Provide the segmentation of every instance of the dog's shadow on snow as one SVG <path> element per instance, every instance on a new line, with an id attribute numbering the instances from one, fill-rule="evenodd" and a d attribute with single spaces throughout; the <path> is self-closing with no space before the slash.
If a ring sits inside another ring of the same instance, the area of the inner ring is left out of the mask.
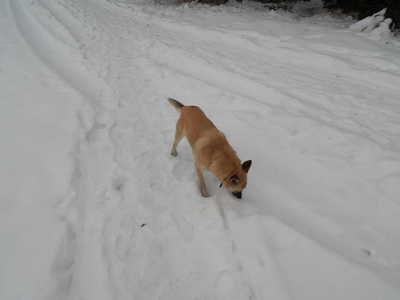
<path id="1" fill-rule="evenodd" d="M 174 162 L 173 171 L 174 177 L 175 175 L 176 179 L 181 180 L 193 178 L 197 178 L 197 177 L 194 164 L 193 159 L 190 152 L 189 153 L 185 153 L 185 151 L 181 151 L 176 157 L 173 157 L 172 161 Z"/>
<path id="2" fill-rule="evenodd" d="M 177 156 L 172 158 L 173 166 L 173 170 L 172 172 L 174 176 L 174 180 L 181 182 L 185 182 L 189 187 L 191 182 L 198 184 L 198 178 L 195 169 L 193 158 L 190 150 L 188 151 L 182 150 Z M 223 189 L 219 188 L 220 182 L 209 172 L 204 172 L 204 176 L 207 188 L 209 189 L 211 196 L 219 194 Z M 197 191 L 201 197 L 200 190 Z"/>

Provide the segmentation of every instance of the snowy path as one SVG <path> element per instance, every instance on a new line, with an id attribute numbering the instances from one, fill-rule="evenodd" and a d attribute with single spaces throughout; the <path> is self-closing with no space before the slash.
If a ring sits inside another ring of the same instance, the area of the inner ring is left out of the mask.
<path id="1" fill-rule="evenodd" d="M 1 247 L 0 296 L 4 299 L 85 299 L 398 299 L 400 295 L 400 199 L 400 102 L 400 44 L 395 40 L 387 42 L 349 31 L 347 22 L 322 14 L 312 18 L 294 17 L 288 14 L 257 10 L 257 5 L 230 5 L 212 8 L 199 5 L 167 6 L 143 4 L 139 1 L 97 0 L 12 0 L 1 4 L 2 36 L 1 55 L 14 58 L 8 63 L 2 59 L 1 87 L 7 101 L 2 99 L 1 126 L 14 131 L 1 131 L 4 170 L 16 170 L 4 184 L 1 219 Z M 226 135 L 243 160 L 252 159 L 254 164 L 249 174 L 249 182 L 242 201 L 234 200 L 210 175 L 206 179 L 212 197 L 205 199 L 199 193 L 190 148 L 183 142 L 177 158 L 169 156 L 177 115 L 165 99 L 168 95 L 185 103 L 199 105 Z M 23 145 L 16 142 L 19 132 L 38 138 Z M 21 174 L 34 180 L 17 194 Z M 42 179 L 34 177 L 44 163 L 48 169 Z M 29 269 L 16 285 L 18 274 L 25 266 Z M 4 152 L 10 145 L 23 153 Z M 31 103 L 24 90 L 39 102 Z M 39 121 L 30 111 L 43 114 Z M 35 193 L 35 188 L 52 187 Z M 22 125 L 15 128 L 15 119 Z"/>

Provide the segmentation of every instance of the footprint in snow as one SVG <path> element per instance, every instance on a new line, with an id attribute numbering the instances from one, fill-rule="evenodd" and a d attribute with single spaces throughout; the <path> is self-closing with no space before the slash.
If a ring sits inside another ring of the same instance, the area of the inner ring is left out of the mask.
<path id="1" fill-rule="evenodd" d="M 121 176 L 122 177 L 118 177 L 114 179 L 112 183 L 112 186 L 116 191 L 121 192 L 122 192 L 125 186 L 126 181 L 125 177 Z"/>
<path id="2" fill-rule="evenodd" d="M 359 250 L 361 250 L 361 251 L 365 256 L 369 257 L 373 254 L 372 253 L 369 249 L 364 248 Z"/>
<path id="3" fill-rule="evenodd" d="M 193 225 L 186 220 L 179 212 L 175 211 L 171 213 L 172 220 L 173 219 L 174 220 L 178 228 L 178 230 L 183 237 L 187 242 L 189 242 L 193 241 L 194 236 L 194 232 Z"/>

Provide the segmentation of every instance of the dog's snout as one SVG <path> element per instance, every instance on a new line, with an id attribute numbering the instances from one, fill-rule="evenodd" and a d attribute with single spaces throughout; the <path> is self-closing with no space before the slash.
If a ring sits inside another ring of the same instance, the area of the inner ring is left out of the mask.
<path id="1" fill-rule="evenodd" d="M 241 191 L 239 192 L 232 192 L 233 195 L 239 199 L 243 198 L 242 197 L 242 192 Z"/>

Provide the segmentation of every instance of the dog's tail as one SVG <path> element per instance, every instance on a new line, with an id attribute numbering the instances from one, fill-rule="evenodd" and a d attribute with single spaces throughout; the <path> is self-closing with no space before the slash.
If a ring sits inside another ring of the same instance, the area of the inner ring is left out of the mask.
<path id="1" fill-rule="evenodd" d="M 174 99 L 170 98 L 167 98 L 168 100 L 175 109 L 179 112 L 180 112 L 181 108 L 185 106 L 184 105 L 178 101 Z"/>

